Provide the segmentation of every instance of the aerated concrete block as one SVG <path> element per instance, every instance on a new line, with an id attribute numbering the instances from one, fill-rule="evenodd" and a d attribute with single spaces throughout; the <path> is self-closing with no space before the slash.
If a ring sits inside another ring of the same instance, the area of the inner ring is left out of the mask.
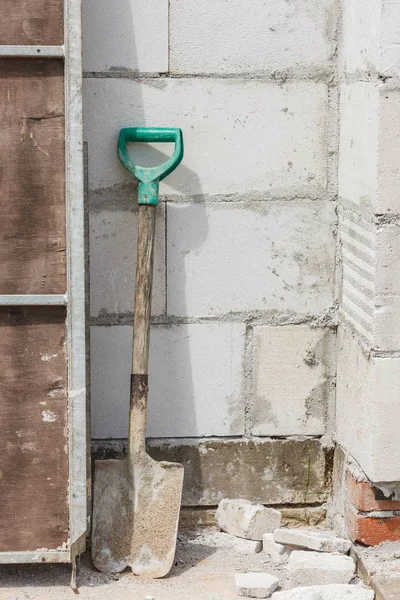
<path id="1" fill-rule="evenodd" d="M 290 82 L 278 86 L 273 81 L 200 78 L 166 78 L 136 81 L 126 79 L 90 78 L 84 80 L 85 134 L 89 151 L 89 186 L 91 190 L 109 188 L 133 179 L 120 164 L 115 150 L 121 126 L 127 123 L 131 126 L 141 126 L 146 123 L 156 126 L 168 125 L 182 128 L 185 141 L 185 156 L 180 167 L 160 184 L 160 195 L 189 196 L 244 194 L 248 200 L 255 197 L 264 201 L 269 196 L 314 197 L 319 199 L 326 189 L 326 169 L 327 87 L 323 83 L 307 82 Z M 172 150 L 167 144 L 157 144 L 147 151 L 142 144 L 139 150 L 132 149 L 133 155 L 153 164 L 163 162 Z"/>
<path id="2" fill-rule="evenodd" d="M 366 355 L 354 337 L 342 327 L 339 328 L 338 347 L 337 411 L 336 441 L 353 457 L 370 480 L 374 482 L 391 482 L 400 480 L 400 465 L 397 459 L 398 451 L 398 440 L 397 424 L 400 419 L 400 406 L 398 400 L 400 393 L 400 357 L 375 357 Z"/>
<path id="3" fill-rule="evenodd" d="M 254 73 L 261 74 L 287 70 L 298 73 L 327 71 L 331 67 L 330 60 L 335 48 L 335 34 L 338 17 L 338 4 L 333 0 L 321 0 L 315 4 L 312 0 L 305 0 L 293 6 L 282 0 L 265 1 L 261 0 L 252 0 L 251 10 L 239 0 L 231 0 L 227 3 L 208 0 L 201 2 L 197 0 L 171 0 L 170 5 L 170 33 L 171 69 L 172 73 Z"/>
<path id="4" fill-rule="evenodd" d="M 244 401 L 241 389 L 241 377 L 244 346 L 244 325 L 233 323 L 209 323 L 201 324 L 166 326 L 152 326 L 151 331 L 149 377 L 150 387 L 149 393 L 147 437 L 221 436 L 240 435 L 244 434 Z M 126 438 L 128 433 L 128 417 L 132 340 L 132 327 L 127 326 L 111 327 L 91 327 L 92 409 L 92 435 L 94 439 L 109 438 Z"/>
<path id="5" fill-rule="evenodd" d="M 375 594 L 372 590 L 352 585 L 324 585 L 322 586 L 316 586 L 297 588 L 287 591 L 276 592 L 271 596 L 272 600 L 374 600 Z"/>
<path id="6" fill-rule="evenodd" d="M 274 592 L 277 587 L 279 582 L 278 578 L 267 573 L 255 572 L 248 573 L 235 573 L 236 588 L 238 595 L 253 598 L 269 598 L 272 593 Z"/>
<path id="7" fill-rule="evenodd" d="M 168 72 L 168 0 L 125 0 L 121 2 L 111 2 L 107 0 L 84 0 L 83 5 L 83 59 L 85 71 L 96 72 L 119 70 L 123 75 L 126 71 L 141 72 Z"/>
<path id="8" fill-rule="evenodd" d="M 334 269 L 335 243 L 332 229 L 335 219 L 333 203 L 292 202 L 254 203 L 169 204 L 167 220 L 167 275 L 168 279 L 167 312 L 173 315 L 196 317 L 257 310 L 268 312 L 273 316 L 278 311 L 305 314 L 316 314 L 331 306 L 334 299 Z M 321 411 L 317 410 L 317 420 L 320 433 Z"/>
<path id="9" fill-rule="evenodd" d="M 335 332 L 331 330 L 312 328 L 308 326 L 299 325 L 280 327 L 262 326 L 254 328 L 253 339 L 253 392 L 250 410 L 251 430 L 252 435 L 322 435 L 325 431 L 328 407 L 333 404 L 335 395 L 334 380 L 336 369 Z"/>
<path id="10" fill-rule="evenodd" d="M 340 538 L 333 533 L 328 531 L 313 530 L 305 529 L 282 529 L 274 530 L 273 537 L 274 541 L 281 544 L 286 544 L 290 546 L 296 546 L 307 549 L 325 553 L 340 553 L 347 554 L 350 550 L 351 546 L 351 542 L 347 539 Z"/>
<path id="11" fill-rule="evenodd" d="M 263 536 L 263 552 L 269 556 L 276 563 L 282 563 L 286 562 L 289 558 L 292 551 L 292 547 L 284 544 L 279 543 L 274 541 L 273 533 L 265 533 Z"/>
<path id="12" fill-rule="evenodd" d="M 400 201 L 398 193 L 398 182 L 400 175 L 400 166 L 397 158 L 400 146 L 400 91 L 392 88 L 387 84 L 377 84 L 373 82 L 353 82 L 343 84 L 341 90 L 341 102 L 340 111 L 341 115 L 340 132 L 339 165 L 338 176 L 340 197 L 372 213 L 381 214 L 388 212 L 400 212 Z"/>
<path id="13" fill-rule="evenodd" d="M 239 499 L 223 499 L 219 504 L 216 514 L 216 518 L 219 526 L 223 531 L 242 538 L 262 541 L 264 533 L 271 532 L 281 523 L 281 515 L 280 511 L 255 504 L 247 500 Z"/>
<path id="14" fill-rule="evenodd" d="M 90 213 L 90 297 L 91 317 L 101 316 L 106 325 L 108 316 L 115 319 L 122 315 L 133 315 L 136 266 L 137 242 L 138 211 L 108 210 Z M 153 286 L 152 297 L 152 315 L 161 315 L 165 313 L 165 207 L 161 203 L 157 209 L 155 237 Z M 136 201 L 132 196 L 132 205 Z"/>
<path id="15" fill-rule="evenodd" d="M 288 571 L 292 582 L 299 586 L 338 584 L 348 584 L 354 576 L 355 572 L 355 565 L 354 561 L 351 557 L 340 554 L 328 554 L 319 552 L 303 551 L 293 551 L 290 556 L 288 566 Z"/>

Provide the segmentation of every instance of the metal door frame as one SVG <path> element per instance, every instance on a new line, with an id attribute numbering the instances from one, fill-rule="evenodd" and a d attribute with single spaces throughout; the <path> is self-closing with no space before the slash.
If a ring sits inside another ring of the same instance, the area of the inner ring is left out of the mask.
<path id="1" fill-rule="evenodd" d="M 81 0 L 64 0 L 64 45 L 57 46 L 0 45 L 0 56 L 33 58 L 48 57 L 64 57 L 65 117 L 65 141 L 66 235 L 67 289 L 65 295 L 0 295 L 0 306 L 67 306 L 67 356 L 68 390 L 67 410 L 69 457 L 69 509 L 69 533 L 67 546 L 54 550 L 40 549 L 30 552 L 0 552 L 0 563 L 71 562 L 76 555 L 84 551 L 87 527 L 87 444 L 85 305 L 85 268 L 83 158 L 82 117 L 82 53 Z"/>

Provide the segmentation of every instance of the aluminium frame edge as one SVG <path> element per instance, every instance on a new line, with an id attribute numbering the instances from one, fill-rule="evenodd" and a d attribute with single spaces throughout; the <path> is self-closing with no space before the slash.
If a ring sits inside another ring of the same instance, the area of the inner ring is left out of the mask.
<path id="1" fill-rule="evenodd" d="M 70 561 L 85 549 L 87 526 L 87 490 L 86 365 L 85 304 L 85 274 L 84 204 L 82 103 L 82 41 L 81 0 L 64 0 L 64 30 L 65 52 L 64 72 L 65 84 L 65 98 L 66 166 L 65 173 L 67 225 L 67 253 L 68 309 L 67 329 L 68 333 L 68 424 L 69 446 L 69 543 Z"/>

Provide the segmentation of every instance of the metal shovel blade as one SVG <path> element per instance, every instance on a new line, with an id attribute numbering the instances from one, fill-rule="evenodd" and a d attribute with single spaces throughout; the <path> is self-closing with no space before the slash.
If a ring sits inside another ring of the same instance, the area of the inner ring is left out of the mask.
<path id="1" fill-rule="evenodd" d="M 144 452 L 136 456 L 130 473 L 128 459 L 118 460 L 97 461 L 95 466 L 93 523 L 92 528 L 92 558 L 96 568 L 105 573 L 120 572 L 130 565 L 134 574 L 142 577 L 157 578 L 165 576 L 171 569 L 174 558 L 183 482 L 183 465 L 177 463 L 157 462 Z"/>

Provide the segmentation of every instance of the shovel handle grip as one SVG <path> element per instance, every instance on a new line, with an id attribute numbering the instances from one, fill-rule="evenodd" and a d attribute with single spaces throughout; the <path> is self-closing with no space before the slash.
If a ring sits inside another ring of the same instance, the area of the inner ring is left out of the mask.
<path id="1" fill-rule="evenodd" d="M 139 204 L 150 205 L 158 205 L 158 186 L 159 182 L 172 172 L 180 163 L 184 155 L 183 135 L 181 129 L 177 128 L 155 128 L 134 127 L 121 129 L 118 144 L 118 158 L 126 169 L 139 180 Z M 167 161 L 160 165 L 155 167 L 142 167 L 134 163 L 127 154 L 127 143 L 138 143 L 136 142 L 155 143 L 163 142 L 170 143 L 175 143 L 173 154 Z"/>

